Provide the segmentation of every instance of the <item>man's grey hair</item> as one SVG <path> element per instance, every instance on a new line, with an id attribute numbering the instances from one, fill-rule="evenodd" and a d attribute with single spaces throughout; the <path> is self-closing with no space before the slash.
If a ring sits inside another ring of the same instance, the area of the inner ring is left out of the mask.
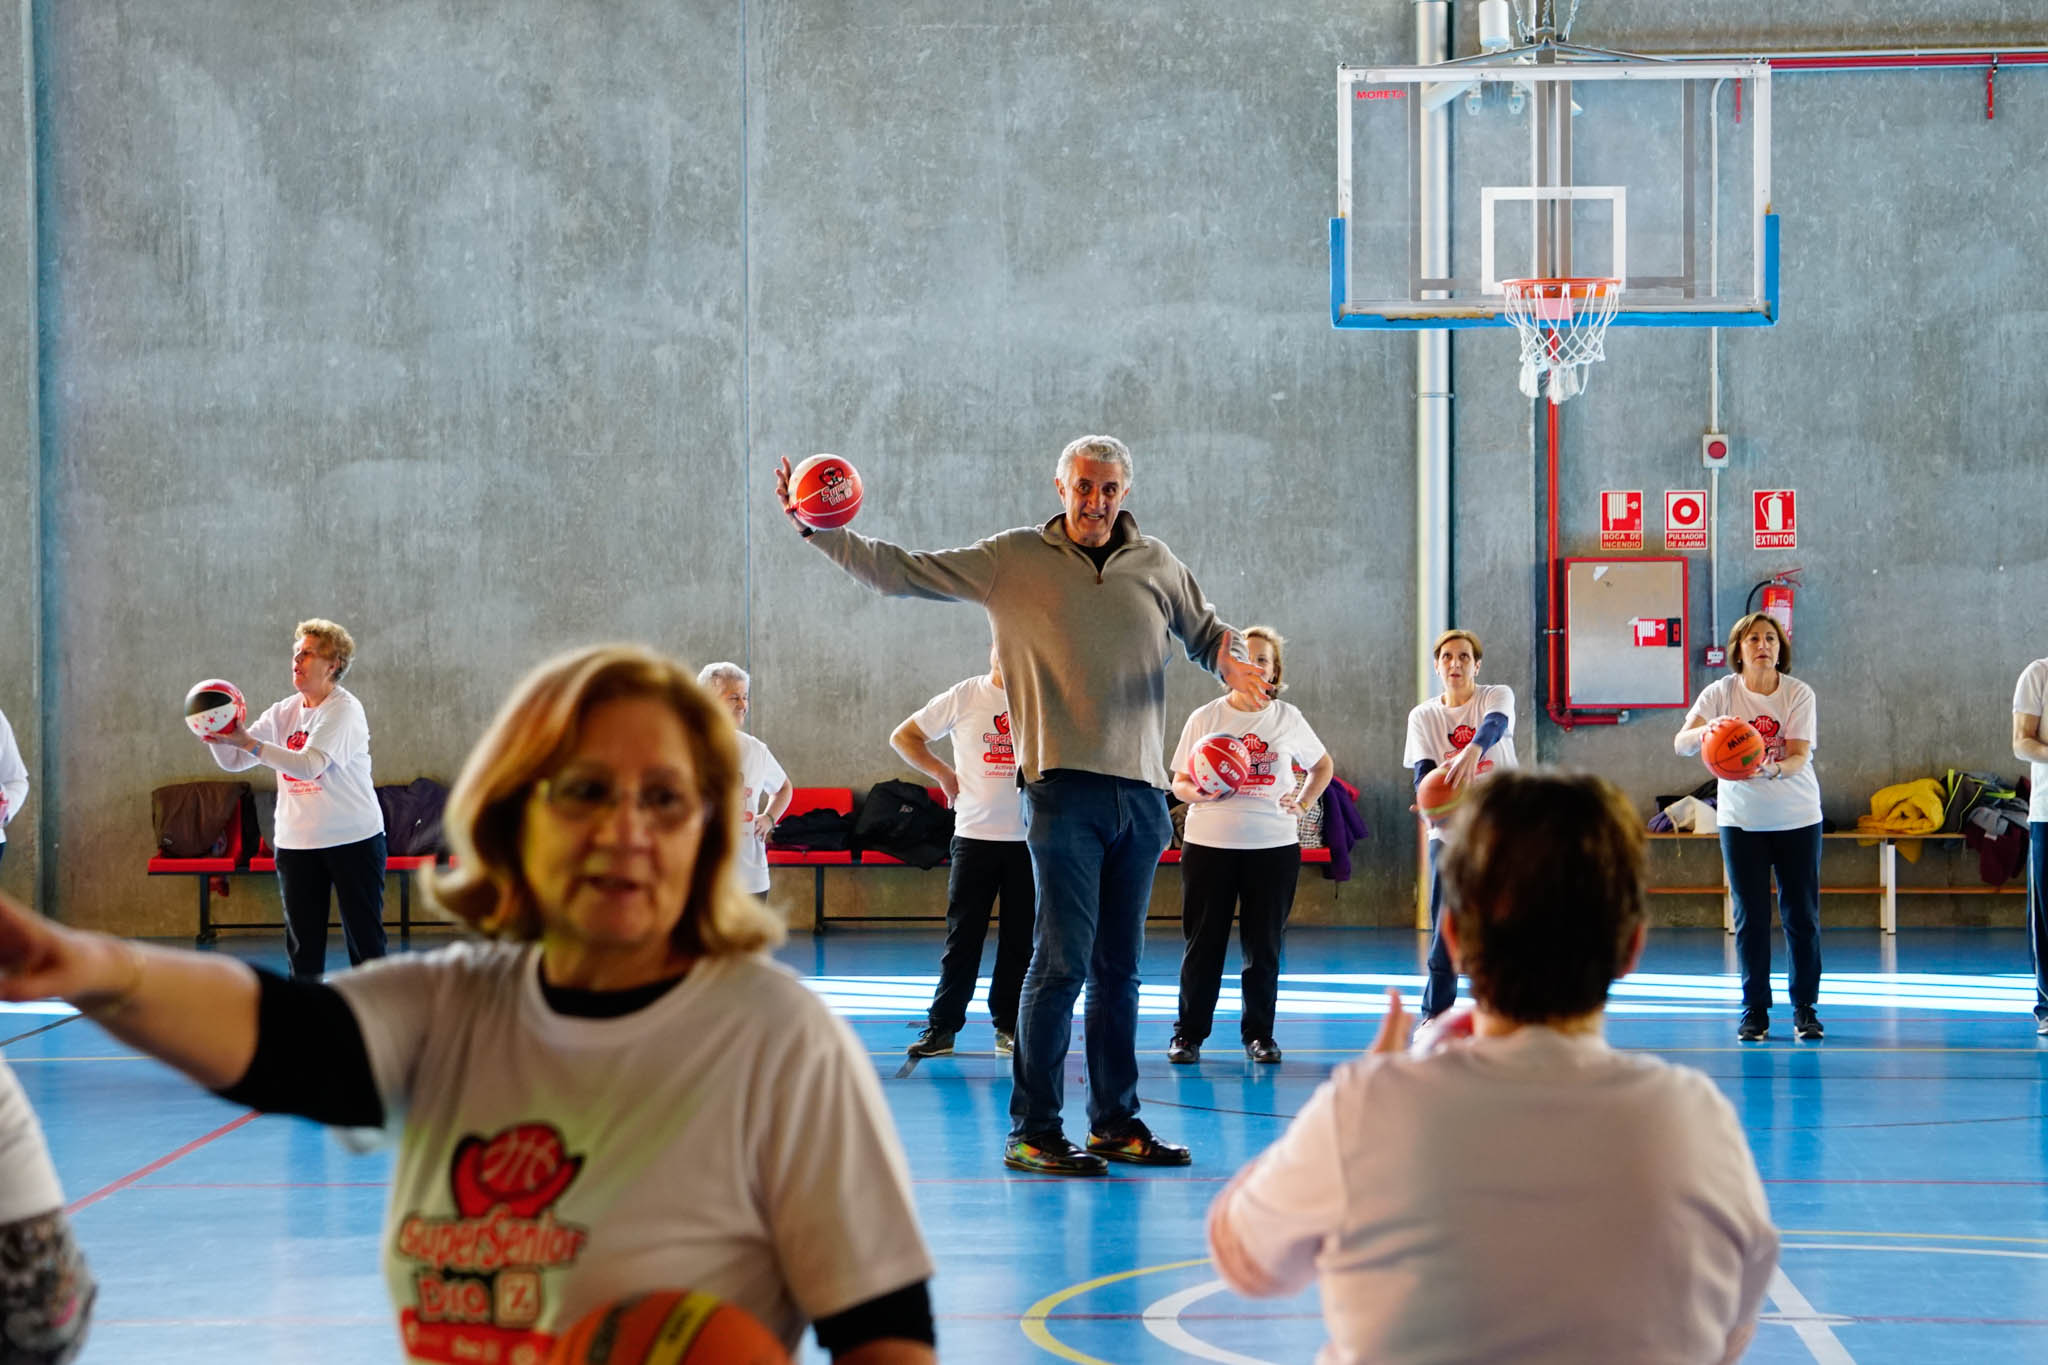
<path id="1" fill-rule="evenodd" d="M 1124 484 L 1128 486 L 1133 480 L 1133 464 L 1130 450 L 1120 439 L 1106 435 L 1085 435 L 1071 442 L 1061 452 L 1056 469 L 1056 476 L 1063 482 L 1071 478 L 1071 464 L 1078 459 L 1112 462 L 1119 466 Z"/>
<path id="2" fill-rule="evenodd" d="M 744 687 L 750 685 L 750 678 L 747 672 L 735 663 L 726 660 L 705 665 L 700 671 L 696 680 L 701 687 L 714 691 L 722 684 L 735 683 Z"/>

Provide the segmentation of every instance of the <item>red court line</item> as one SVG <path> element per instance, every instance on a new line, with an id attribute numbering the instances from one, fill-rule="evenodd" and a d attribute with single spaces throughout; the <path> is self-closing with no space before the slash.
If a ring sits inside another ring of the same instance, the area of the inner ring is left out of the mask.
<path id="1" fill-rule="evenodd" d="M 258 1117 L 258 1111 L 252 1110 L 209 1133 L 187 1143 L 168 1154 L 69 1204 L 65 1210 L 67 1214 L 73 1214 L 120 1191 L 221 1137 L 236 1130 Z"/>

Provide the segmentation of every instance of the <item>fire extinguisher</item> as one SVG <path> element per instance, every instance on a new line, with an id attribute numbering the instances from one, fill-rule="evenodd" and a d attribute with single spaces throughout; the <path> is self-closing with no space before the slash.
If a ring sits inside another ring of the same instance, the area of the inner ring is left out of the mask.
<path id="1" fill-rule="evenodd" d="M 1776 620 L 1789 641 L 1793 633 L 1793 616 L 1799 569 L 1795 567 L 1778 573 L 1754 586 L 1745 605 L 1745 614 L 1753 609 L 1759 592 L 1762 596 L 1761 611 Z"/>

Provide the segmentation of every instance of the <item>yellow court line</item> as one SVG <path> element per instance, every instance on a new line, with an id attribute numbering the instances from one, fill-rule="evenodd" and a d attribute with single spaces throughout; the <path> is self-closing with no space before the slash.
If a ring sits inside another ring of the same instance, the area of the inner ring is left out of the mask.
<path id="1" fill-rule="evenodd" d="M 1821 1236 L 1887 1238 L 1938 1241 L 1970 1241 L 2048 1245 L 2048 1238 L 1995 1236 L 1989 1235 L 1910 1232 L 1892 1232 L 1865 1230 L 1779 1229 L 1781 1236 Z"/>
<path id="2" fill-rule="evenodd" d="M 1117 1282 L 1152 1274 L 1184 1269 L 1211 1264 L 1210 1259 L 1205 1257 L 1118 1272 L 1067 1287 L 1043 1298 L 1026 1310 L 1019 1322 L 1028 1340 L 1045 1351 L 1077 1365 L 1111 1365 L 1111 1363 L 1075 1350 L 1058 1341 L 1046 1325 L 1046 1320 L 1056 1308 L 1070 1299 Z"/>

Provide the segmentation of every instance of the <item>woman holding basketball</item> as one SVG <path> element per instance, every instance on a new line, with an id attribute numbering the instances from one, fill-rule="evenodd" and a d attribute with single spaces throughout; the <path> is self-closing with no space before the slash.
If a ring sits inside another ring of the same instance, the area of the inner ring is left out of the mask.
<path id="1" fill-rule="evenodd" d="M 1516 701 L 1511 687 L 1479 683 L 1484 649 L 1476 633 L 1456 628 L 1442 632 L 1433 645 L 1433 667 L 1443 685 L 1442 693 L 1410 710 L 1402 760 L 1418 790 L 1429 773 L 1441 769 L 1445 780 L 1461 794 L 1474 779 L 1495 769 L 1517 766 L 1513 736 Z M 1420 1022 L 1425 1024 L 1450 1008 L 1456 998 L 1458 973 L 1441 933 L 1441 888 L 1436 869 L 1446 836 L 1441 823 L 1426 817 L 1429 872 L 1429 939 L 1426 984 L 1420 1000 Z"/>
<path id="2" fill-rule="evenodd" d="M 330 898 L 338 902 L 344 940 L 351 967 L 386 955 L 382 916 L 388 838 L 371 776 L 370 733 L 363 706 L 340 682 L 352 665 L 356 645 L 346 628 L 318 617 L 296 626 L 291 671 L 294 693 L 266 710 L 246 731 L 238 726 L 205 738 L 219 767 L 232 772 L 265 765 L 277 771 L 275 864 L 286 923 L 286 951 L 293 976 L 317 979 L 324 970 Z"/>
<path id="3" fill-rule="evenodd" d="M 903 1155 L 863 1047 L 793 975 L 764 956 L 782 929 L 735 881 L 741 761 L 732 722 L 680 664 L 633 646 L 585 649 L 545 664 L 520 685 L 469 759 L 449 798 L 444 826 L 458 861 L 429 885 L 435 901 L 482 936 L 436 952 L 399 955 L 324 982 L 277 978 L 226 956 L 159 949 L 57 925 L 0 898 L 0 1000 L 62 996 L 125 1040 L 238 1103 L 350 1128 L 396 1128 L 398 1140 L 382 1258 L 410 1361 L 540 1360 L 581 1315 L 624 1294 L 690 1287 L 738 1304 L 793 1349 L 808 1321 L 838 1365 L 927 1365 L 935 1359 L 926 1284 L 933 1267 L 915 1218 Z"/>
<path id="4" fill-rule="evenodd" d="M 1211 1029 L 1234 912 L 1238 918 L 1242 955 L 1240 1032 L 1246 1055 L 1256 1063 L 1278 1063 L 1283 1057 L 1273 1037 L 1281 945 L 1300 869 L 1299 814 L 1318 800 L 1333 775 L 1333 760 L 1297 708 L 1275 698 L 1282 689 L 1284 640 L 1269 626 L 1253 626 L 1245 630 L 1246 655 L 1258 672 L 1245 686 L 1197 709 L 1189 716 L 1172 759 L 1172 791 L 1188 804 L 1181 861 L 1184 954 L 1180 972 L 1179 1011 L 1167 1058 L 1177 1064 L 1194 1064 Z M 1192 771 L 1202 739 L 1219 733 L 1240 739 L 1251 759 L 1248 774 L 1235 792 L 1198 784 Z M 1308 771 L 1307 783 L 1297 794 L 1296 766 Z"/>
<path id="5" fill-rule="evenodd" d="M 1719 778 L 1716 803 L 1720 842 L 1732 900 L 1744 1006 L 1737 1037 L 1756 1042 L 1769 1034 L 1771 881 L 1777 875 L 1779 910 L 1791 960 L 1788 988 L 1797 1038 L 1818 1041 L 1825 1033 L 1815 1009 L 1822 969 L 1818 905 L 1822 821 L 1819 790 L 1812 759 L 1817 734 L 1815 693 L 1809 686 L 1783 672 L 1791 662 L 1790 640 L 1774 617 L 1756 612 L 1736 622 L 1727 641 L 1731 675 L 1707 686 L 1691 707 L 1673 745 L 1679 756 L 1699 755 L 1715 722 L 1729 716 L 1751 725 L 1764 740 L 1765 756 L 1752 775 L 1742 779 Z"/>

